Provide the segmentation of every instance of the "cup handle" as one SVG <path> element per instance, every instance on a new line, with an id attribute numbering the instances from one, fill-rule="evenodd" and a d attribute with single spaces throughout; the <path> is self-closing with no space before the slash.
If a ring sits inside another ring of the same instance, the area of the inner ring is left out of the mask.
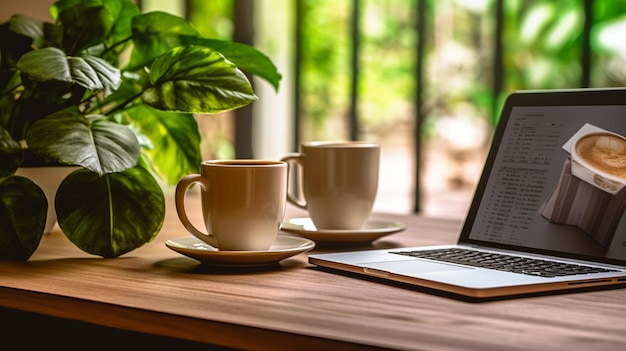
<path id="1" fill-rule="evenodd" d="M 177 183 L 175 194 L 175 203 L 178 216 L 184 227 L 193 235 L 204 242 L 208 243 L 208 244 L 217 248 L 218 244 L 214 236 L 210 234 L 204 234 L 193 225 L 186 214 L 185 203 L 185 196 L 188 189 L 193 183 L 199 182 L 204 191 L 208 188 L 207 178 L 199 174 L 192 174 L 184 177 Z"/>
<path id="2" fill-rule="evenodd" d="M 288 167 L 288 182 L 293 179 L 297 179 L 293 172 L 294 167 L 299 167 L 300 170 L 302 170 L 302 164 L 301 162 L 302 158 L 301 154 L 294 153 L 286 156 L 280 160 L 287 163 Z M 287 196 L 287 201 L 292 204 L 298 207 L 307 210 L 307 204 L 306 199 L 301 199 L 296 196 L 288 190 L 292 187 L 288 187 Z M 297 181 L 295 183 L 295 189 L 296 193 L 301 193 L 301 182 Z"/>

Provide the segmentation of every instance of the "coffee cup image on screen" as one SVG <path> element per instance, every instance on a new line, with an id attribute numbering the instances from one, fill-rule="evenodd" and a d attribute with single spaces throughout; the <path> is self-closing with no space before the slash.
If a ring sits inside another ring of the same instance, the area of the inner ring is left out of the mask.
<path id="1" fill-rule="evenodd" d="M 618 226 L 626 209 L 626 137 L 588 124 L 581 128 L 563 147 L 570 155 L 565 159 L 559 181 L 542 208 L 542 215 L 552 223 L 571 225 L 577 227 L 588 235 L 601 246 L 606 248 L 610 246 Z"/>

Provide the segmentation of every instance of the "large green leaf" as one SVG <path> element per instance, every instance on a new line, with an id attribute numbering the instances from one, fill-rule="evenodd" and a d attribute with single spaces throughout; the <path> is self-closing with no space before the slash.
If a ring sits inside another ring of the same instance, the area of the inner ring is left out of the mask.
<path id="1" fill-rule="evenodd" d="M 104 257 L 117 257 L 138 248 L 156 237 L 163 223 L 165 212 L 165 201 L 161 188 L 148 171 L 140 167 L 135 167 L 119 173 L 108 174 L 101 176 L 86 170 L 75 171 L 62 182 L 57 192 L 55 206 L 59 225 L 69 240 L 85 252 Z"/>
<path id="2" fill-rule="evenodd" d="M 153 64 L 150 71 L 150 79 L 154 86 L 144 91 L 142 98 L 144 102 L 155 108 L 168 111 L 176 111 L 196 113 L 218 113 L 238 108 L 247 105 L 257 99 L 247 78 L 238 68 L 216 51 L 202 46 L 187 46 L 175 48 L 160 56 Z"/>
<path id="3" fill-rule="evenodd" d="M 162 54 L 176 47 L 192 44 L 199 35 L 196 29 L 189 23 L 181 17 L 159 11 L 155 11 L 135 16 L 132 20 L 132 26 L 134 48 L 128 65 L 128 69 L 133 70 L 150 65 L 152 61 Z"/>
<path id="4" fill-rule="evenodd" d="M 201 158 L 200 144 L 201 138 L 195 118 L 189 114 L 166 112 L 153 109 L 144 105 L 140 105 L 127 111 L 128 118 L 132 120 L 132 124 L 141 136 L 148 138 L 151 143 L 143 151 L 150 161 L 151 169 L 169 184 L 175 184 L 184 176 L 191 173 L 197 173 Z"/>
<path id="5" fill-rule="evenodd" d="M 72 83 L 69 64 L 67 60 L 67 57 L 63 51 L 57 48 L 50 47 L 26 53 L 18 62 L 18 69 L 29 78 L 35 81 L 59 81 L 68 83 Z"/>
<path id="6" fill-rule="evenodd" d="M 121 76 L 120 71 L 101 58 L 86 55 L 69 57 L 61 50 L 57 48 L 50 47 L 26 53 L 18 62 L 18 69 L 30 79 L 36 81 L 57 81 L 72 84 L 77 84 L 87 89 L 94 91 L 98 91 L 102 90 L 107 94 L 118 88 L 121 83 Z"/>
<path id="7" fill-rule="evenodd" d="M 136 4 L 129 0 L 91 0 L 87 2 L 84 0 L 62 0 L 57 2 L 50 7 L 50 13 L 55 20 L 61 17 L 66 17 L 66 21 L 71 19 L 69 14 L 60 15 L 66 11 L 73 13 L 75 10 L 69 9 L 75 6 L 79 11 L 91 7 L 98 7 L 103 6 L 108 12 L 113 20 L 113 23 L 108 23 L 110 17 L 106 16 L 99 26 L 105 29 L 110 27 L 109 33 L 101 32 L 103 44 L 106 40 L 107 36 L 110 37 L 110 45 L 118 43 L 122 43 L 131 36 L 131 18 L 141 13 L 140 10 Z M 115 51 L 119 53 L 124 49 L 125 45 L 121 45 Z M 78 21 L 82 22 L 84 19 L 79 17 Z"/>
<path id="8" fill-rule="evenodd" d="M 58 20 L 63 28 L 63 47 L 68 54 L 74 55 L 91 46 L 100 44 L 106 40 L 114 24 L 114 18 L 107 8 L 101 5 L 100 1 L 83 1 L 72 6 L 63 9 L 58 15 Z"/>
<path id="9" fill-rule="evenodd" d="M 134 133 L 127 127 L 107 120 L 101 117 L 92 117 L 88 118 L 76 113 L 63 112 L 48 116 L 34 123 L 25 137 L 29 147 L 35 154 L 48 160 L 64 164 L 79 165 L 99 174 L 118 172 L 135 166 L 140 154 L 140 146 Z"/>
<path id="10" fill-rule="evenodd" d="M 131 22 L 133 17 L 138 16 L 141 12 L 138 6 L 133 1 L 127 0 L 104 0 L 103 3 L 111 13 L 115 20 L 111 33 L 112 42 L 116 43 L 120 41 L 125 40 L 132 36 Z"/>
<path id="11" fill-rule="evenodd" d="M 110 35 L 109 42 L 105 43 L 99 47 L 92 47 L 86 52 L 105 59 L 119 69 L 127 61 L 129 56 L 126 52 L 133 45 L 130 39 L 132 35 L 131 26 L 131 22 L 133 17 L 140 14 L 140 10 L 135 3 L 128 0 L 107 0 L 105 4 L 114 17 L 115 21 L 111 30 Z M 102 52 L 94 51 L 94 49 L 102 50 Z"/>
<path id="12" fill-rule="evenodd" d="M 253 47 L 242 43 L 212 39 L 207 39 L 201 38 L 196 44 L 209 47 L 219 52 L 239 68 L 247 73 L 255 75 L 266 80 L 273 86 L 275 90 L 278 90 L 280 81 L 282 77 L 273 62 L 264 54 Z"/>
<path id="13" fill-rule="evenodd" d="M 277 91 L 281 76 L 273 62 L 264 54 L 253 47 L 242 43 L 204 38 L 199 33 L 196 29 L 187 22 L 183 18 L 162 12 L 150 12 L 134 17 L 132 26 L 134 47 L 128 67 L 129 70 L 135 70 L 143 66 L 149 65 L 155 58 L 172 49 L 180 46 L 199 45 L 214 49 L 219 52 L 238 67 L 247 73 L 255 75 L 268 81 Z"/>
<path id="14" fill-rule="evenodd" d="M 27 260 L 34 252 L 38 246 L 44 231 L 48 204 L 44 193 L 37 185 L 27 178 L 14 176 L 0 179 L 0 260 Z"/>

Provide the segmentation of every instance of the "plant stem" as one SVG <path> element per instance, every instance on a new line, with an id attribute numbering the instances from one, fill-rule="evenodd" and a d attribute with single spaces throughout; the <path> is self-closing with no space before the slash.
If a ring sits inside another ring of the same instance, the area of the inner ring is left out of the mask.
<path id="1" fill-rule="evenodd" d="M 13 94 L 14 90 L 15 90 L 21 86 L 23 86 L 23 84 L 21 83 L 19 83 L 13 87 L 9 89 L 8 89 L 0 94 L 0 97 L 2 97 L 6 96 L 10 94 Z"/>
<path id="2" fill-rule="evenodd" d="M 128 104 L 129 105 L 134 101 L 141 96 L 142 92 L 140 92 L 132 96 L 125 101 L 116 105 L 109 110 L 105 112 L 102 113 L 106 115 L 111 115 L 119 111 L 122 111 L 128 108 Z M 94 110 L 89 110 L 92 111 Z"/>
<path id="3" fill-rule="evenodd" d="M 123 46 L 126 42 L 131 41 L 133 37 L 131 36 L 129 37 L 124 39 L 120 41 L 115 43 L 112 45 L 108 47 L 102 52 L 102 56 L 111 51 L 114 51 L 115 48 L 119 46 Z"/>

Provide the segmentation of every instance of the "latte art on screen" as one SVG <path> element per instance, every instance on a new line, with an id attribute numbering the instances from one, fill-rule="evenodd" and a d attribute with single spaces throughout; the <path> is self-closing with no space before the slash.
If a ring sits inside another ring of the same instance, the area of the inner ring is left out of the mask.
<path id="1" fill-rule="evenodd" d="M 576 146 L 576 150 L 580 157 L 591 166 L 601 171 L 617 177 L 626 179 L 626 140 L 617 136 L 609 134 L 592 134 L 579 140 Z"/>

